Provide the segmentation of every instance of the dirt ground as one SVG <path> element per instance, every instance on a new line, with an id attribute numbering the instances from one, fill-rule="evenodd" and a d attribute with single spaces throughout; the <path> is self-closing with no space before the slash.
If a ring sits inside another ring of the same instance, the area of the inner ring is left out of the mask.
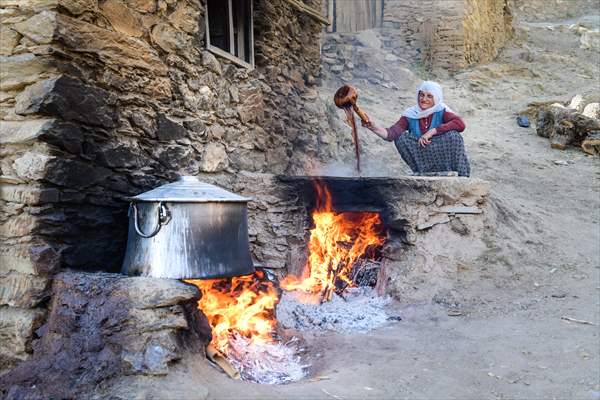
<path id="1" fill-rule="evenodd" d="M 186 359 L 167 377 L 117 381 L 110 389 L 111 395 L 145 399 L 405 399 L 497 399 L 600 399 L 600 244 L 600 158 L 588 156 L 576 148 L 561 151 L 550 149 L 548 140 L 537 136 L 534 128 L 518 128 L 514 116 L 530 102 L 552 100 L 568 101 L 575 93 L 600 93 L 600 51 L 579 49 L 579 35 L 568 26 L 579 22 L 599 28 L 600 16 L 588 16 L 578 21 L 531 23 L 515 21 L 516 38 L 493 63 L 475 67 L 454 76 L 433 76 L 445 89 L 446 103 L 465 117 L 467 128 L 464 136 L 474 175 L 492 182 L 491 202 L 498 216 L 497 230 L 489 241 L 489 250 L 468 270 L 461 272 L 457 284 L 458 300 L 436 304 L 398 305 L 402 321 L 367 334 L 340 335 L 333 332 L 304 336 L 312 354 L 319 354 L 311 377 L 301 382 L 276 387 L 231 380 L 202 360 Z M 370 114 L 387 127 L 397 120 L 403 108 L 411 104 L 418 77 L 399 64 L 394 75 L 410 77 L 395 90 L 378 86 L 361 87 L 360 103 Z M 372 173 L 400 174 L 406 170 L 391 143 L 386 143 L 364 130 L 359 133 L 366 149 L 365 160 Z M 590 325 L 566 321 L 563 316 L 595 323 Z M 333 84 L 323 88 L 324 96 L 331 96 Z M 459 316 L 449 316 L 449 310 L 458 311 Z"/>

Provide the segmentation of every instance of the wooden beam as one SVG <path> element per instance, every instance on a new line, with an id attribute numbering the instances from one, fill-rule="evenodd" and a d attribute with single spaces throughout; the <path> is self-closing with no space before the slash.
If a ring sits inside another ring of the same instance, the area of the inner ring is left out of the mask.
<path id="1" fill-rule="evenodd" d="M 313 8 L 306 5 L 299 0 L 286 0 L 287 3 L 297 10 L 307 15 L 313 19 L 327 26 L 331 25 L 331 16 L 328 18 L 324 17 L 319 11 Z"/>

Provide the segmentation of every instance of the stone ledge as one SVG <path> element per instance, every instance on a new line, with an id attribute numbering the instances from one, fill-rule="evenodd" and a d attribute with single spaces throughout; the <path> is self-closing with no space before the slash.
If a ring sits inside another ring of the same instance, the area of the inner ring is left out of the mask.
<path id="1" fill-rule="evenodd" d="M 126 297 L 130 303 L 132 307 L 139 309 L 146 309 L 167 307 L 193 300 L 199 299 L 199 294 L 198 290 L 195 286 L 186 284 L 178 280 L 150 278 L 146 277 L 122 277 L 115 283 L 113 295 Z"/>
<path id="2" fill-rule="evenodd" d="M 116 98 L 106 91 L 100 88 L 84 84 L 79 80 L 66 75 L 63 75 L 41 81 L 29 86 L 16 96 L 15 112 L 20 115 L 39 114 L 49 115 L 68 120 L 76 121 L 88 125 L 95 125 L 110 128 L 116 126 L 116 112 L 115 108 Z"/>
<path id="3" fill-rule="evenodd" d="M 52 287 L 52 298 L 46 323 L 38 330 L 41 337 L 34 347 L 33 357 L 4 375 L 0 385 L 0 393 L 10 392 L 33 398 L 75 398 L 94 389 L 98 382 L 123 375 L 164 375 L 168 373 L 171 364 L 181 358 L 183 352 L 202 352 L 211 331 L 197 309 L 196 301 L 200 295 L 196 287 L 176 280 L 130 277 L 118 274 L 67 271 L 56 274 Z M 12 338 L 10 343 L 0 336 L 7 345 L 1 352 L 10 356 L 15 343 L 20 346 L 20 356 L 25 350 L 26 340 L 33 335 L 33 328 L 17 330 L 30 335 Z M 13 316 L 5 326 L 15 327 L 19 320 Z M 31 310 L 25 310 L 16 316 L 33 314 Z"/>
<path id="4" fill-rule="evenodd" d="M 0 56 L 0 64 L 3 66 L 0 69 L 0 76 L 1 88 L 5 91 L 22 89 L 22 88 L 56 72 L 53 67 L 54 63 L 50 57 L 38 56 L 28 53 L 11 56 Z"/>
<path id="5" fill-rule="evenodd" d="M 32 308 L 36 306 L 41 302 L 48 297 L 48 286 L 50 279 L 46 277 L 20 273 L 13 271 L 8 272 L 0 272 L 0 306 L 8 305 L 13 307 Z"/>
<path id="6" fill-rule="evenodd" d="M 21 308 L 4 306 L 0 308 L 0 355 L 5 356 L 9 356 L 17 359 L 24 360 L 29 357 L 31 350 L 31 341 L 35 330 L 40 326 L 45 312 L 38 309 L 25 309 Z"/>
<path id="7" fill-rule="evenodd" d="M 39 119 L 19 121 L 3 121 L 0 124 L 0 144 L 17 144 L 30 142 L 36 139 L 41 135 L 48 131 L 53 125 L 55 120 L 51 118 L 42 118 L 44 119 Z"/>

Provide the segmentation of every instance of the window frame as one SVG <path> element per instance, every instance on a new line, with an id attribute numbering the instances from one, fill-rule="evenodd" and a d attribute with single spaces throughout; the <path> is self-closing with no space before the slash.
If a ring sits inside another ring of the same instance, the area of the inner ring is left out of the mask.
<path id="1" fill-rule="evenodd" d="M 253 32 L 254 28 L 253 19 L 253 0 L 243 0 L 248 2 L 249 6 L 250 21 L 249 33 L 250 37 L 249 38 L 250 63 L 234 55 L 235 53 L 234 30 L 235 28 L 233 24 L 233 9 L 232 5 L 235 0 L 228 0 L 228 11 L 229 37 L 230 53 L 218 47 L 211 45 L 210 40 L 210 29 L 208 11 L 208 1 L 206 4 L 205 15 L 206 33 L 206 49 L 211 52 L 219 56 L 226 58 L 236 64 L 251 70 L 255 68 L 254 47 L 254 41 Z"/>

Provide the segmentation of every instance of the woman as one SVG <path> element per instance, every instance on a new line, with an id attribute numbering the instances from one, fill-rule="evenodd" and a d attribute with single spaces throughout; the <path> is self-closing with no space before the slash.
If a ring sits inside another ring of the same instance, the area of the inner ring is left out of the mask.
<path id="1" fill-rule="evenodd" d="M 455 171 L 461 176 L 470 176 L 469 162 L 464 147 L 463 139 L 459 132 L 464 131 L 465 125 L 462 119 L 443 103 L 443 94 L 440 85 L 431 81 L 423 81 L 417 92 L 417 104 L 405 110 L 401 118 L 391 127 L 386 129 L 371 122 L 363 125 L 382 138 L 388 141 L 394 141 L 396 147 L 402 158 L 409 166 L 415 174 Z"/>

